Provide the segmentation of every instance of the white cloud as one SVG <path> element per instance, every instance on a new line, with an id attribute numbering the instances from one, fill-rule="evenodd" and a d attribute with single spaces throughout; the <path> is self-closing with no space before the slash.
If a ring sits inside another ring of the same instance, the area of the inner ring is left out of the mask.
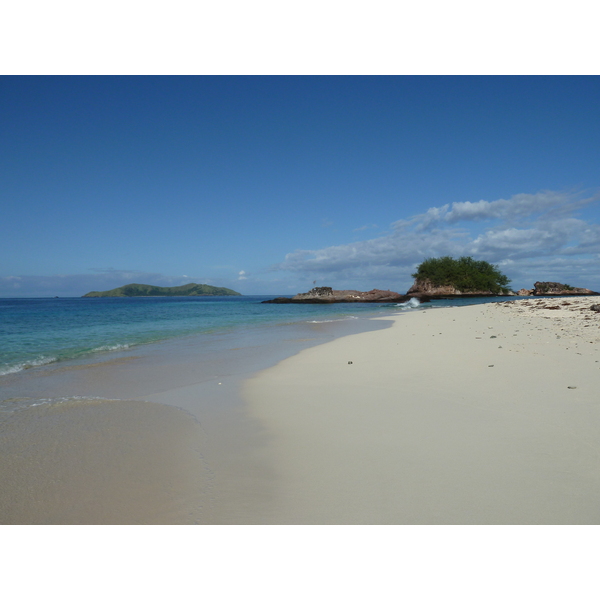
<path id="1" fill-rule="evenodd" d="M 247 279 L 246 272 L 243 270 L 241 270 L 238 274 L 238 280 L 245 280 Z"/>
<path id="2" fill-rule="evenodd" d="M 378 226 L 374 224 L 370 224 L 372 225 L 365 225 L 361 227 L 353 229 L 354 232 L 358 232 L 363 231 L 370 229 L 377 228 Z"/>
<path id="3" fill-rule="evenodd" d="M 567 262 L 573 266 L 572 273 L 578 273 L 577 267 L 587 263 L 590 254 L 600 253 L 600 227 L 598 223 L 584 220 L 576 215 L 577 211 L 600 200 L 599 194 L 582 199 L 579 194 L 567 192 L 543 191 L 536 194 L 518 194 L 510 198 L 492 201 L 460 202 L 429 208 L 426 212 L 392 224 L 393 233 L 368 240 L 314 250 L 298 250 L 287 255 L 282 263 L 274 266 L 273 270 L 289 271 L 308 276 L 326 274 L 341 281 L 363 277 L 373 280 L 378 277 L 408 282 L 413 267 L 427 257 L 449 255 L 455 256 L 468 255 L 495 263 L 504 262 L 508 276 L 514 278 L 512 272 L 523 277 L 538 277 L 535 273 L 525 268 L 527 260 L 538 258 L 547 264 L 557 257 L 569 257 Z M 481 224 L 488 227 L 481 233 Z M 600 273 L 593 278 L 600 282 Z"/>
<path id="4" fill-rule="evenodd" d="M 569 202 L 567 193 L 545 191 L 534 194 L 518 194 L 508 200 L 502 199 L 490 202 L 483 200 L 476 202 L 463 202 L 453 203 L 451 208 L 445 217 L 446 221 L 451 223 L 463 220 L 469 220 L 504 219 L 509 221 L 513 219 L 527 217 L 534 214 L 544 212 L 564 205 L 565 201 Z"/>

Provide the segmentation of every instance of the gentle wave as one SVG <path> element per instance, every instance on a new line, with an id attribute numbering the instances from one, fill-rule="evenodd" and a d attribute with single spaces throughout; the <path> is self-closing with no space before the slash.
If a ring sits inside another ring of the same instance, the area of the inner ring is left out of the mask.
<path id="1" fill-rule="evenodd" d="M 16 413 L 24 410 L 44 406 L 50 406 L 74 402 L 80 403 L 83 402 L 118 402 L 119 400 L 109 398 L 90 396 L 69 396 L 67 397 L 43 398 L 31 398 L 27 397 L 19 398 L 11 398 L 0 403 L 0 424 L 4 423 L 8 419 Z"/>
<path id="2" fill-rule="evenodd" d="M 353 316 L 349 316 L 347 317 L 336 319 L 315 320 L 312 320 L 306 322 L 308 323 L 325 323 L 342 321 L 354 319 L 358 319 L 360 317 Z"/>
<path id="3" fill-rule="evenodd" d="M 112 351 L 125 350 L 131 348 L 130 344 L 115 344 L 113 345 L 107 345 L 101 346 L 97 348 L 92 349 L 91 352 L 99 352 Z"/>
<path id="4" fill-rule="evenodd" d="M 33 402 L 27 404 L 27 407 L 31 408 L 43 405 L 54 405 L 74 401 L 89 401 L 93 402 L 97 401 L 118 402 L 116 399 L 94 396 L 67 396 L 63 397 L 34 399 Z"/>
<path id="5" fill-rule="evenodd" d="M 7 365 L 3 367 L 0 367 L 0 376 L 2 376 L 19 372 L 23 370 L 39 366 L 50 364 L 58 361 L 58 358 L 54 357 L 40 357 L 40 358 L 11 365 Z"/>
<path id="6" fill-rule="evenodd" d="M 112 345 L 105 345 L 83 352 L 78 352 L 71 355 L 66 355 L 62 357 L 48 357 L 44 356 L 30 360 L 8 365 L 0 366 L 0 377 L 20 372 L 24 370 L 66 360 L 77 358 L 90 354 L 104 352 L 121 351 L 129 349 L 132 345 L 128 344 L 114 344 Z"/>

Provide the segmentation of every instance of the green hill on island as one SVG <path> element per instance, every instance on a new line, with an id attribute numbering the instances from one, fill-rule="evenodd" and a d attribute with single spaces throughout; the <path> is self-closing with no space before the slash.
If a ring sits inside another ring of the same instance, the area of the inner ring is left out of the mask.
<path id="1" fill-rule="evenodd" d="M 185 285 L 174 287 L 163 287 L 144 284 L 138 284 L 134 283 L 103 292 L 93 291 L 82 296 L 94 298 L 101 297 L 140 297 L 163 296 L 241 296 L 242 294 L 228 288 L 211 286 L 212 285 L 191 283 Z"/>

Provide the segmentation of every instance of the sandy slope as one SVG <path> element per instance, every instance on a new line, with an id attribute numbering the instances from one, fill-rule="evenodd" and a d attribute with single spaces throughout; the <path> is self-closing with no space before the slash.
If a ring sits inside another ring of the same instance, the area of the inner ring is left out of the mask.
<path id="1" fill-rule="evenodd" d="M 271 434 L 271 452 L 275 459 L 279 485 L 270 520 L 276 523 L 374 523 L 467 524 L 600 523 L 600 327 L 600 314 L 589 310 L 593 298 L 530 299 L 458 308 L 431 309 L 395 316 L 393 328 L 345 337 L 304 351 L 257 375 L 246 383 L 245 392 L 252 413 L 263 422 Z"/>

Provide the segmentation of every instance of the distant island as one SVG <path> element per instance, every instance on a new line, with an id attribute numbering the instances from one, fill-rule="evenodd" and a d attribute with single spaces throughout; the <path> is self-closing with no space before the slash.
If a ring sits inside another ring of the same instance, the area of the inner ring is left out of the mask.
<path id="1" fill-rule="evenodd" d="M 142 297 L 165 296 L 241 296 L 242 294 L 228 288 L 211 286 L 212 285 L 191 283 L 185 285 L 173 287 L 163 287 L 144 284 L 133 283 L 110 290 L 102 292 L 94 291 L 87 293 L 83 297 L 93 298 L 106 297 Z"/>

